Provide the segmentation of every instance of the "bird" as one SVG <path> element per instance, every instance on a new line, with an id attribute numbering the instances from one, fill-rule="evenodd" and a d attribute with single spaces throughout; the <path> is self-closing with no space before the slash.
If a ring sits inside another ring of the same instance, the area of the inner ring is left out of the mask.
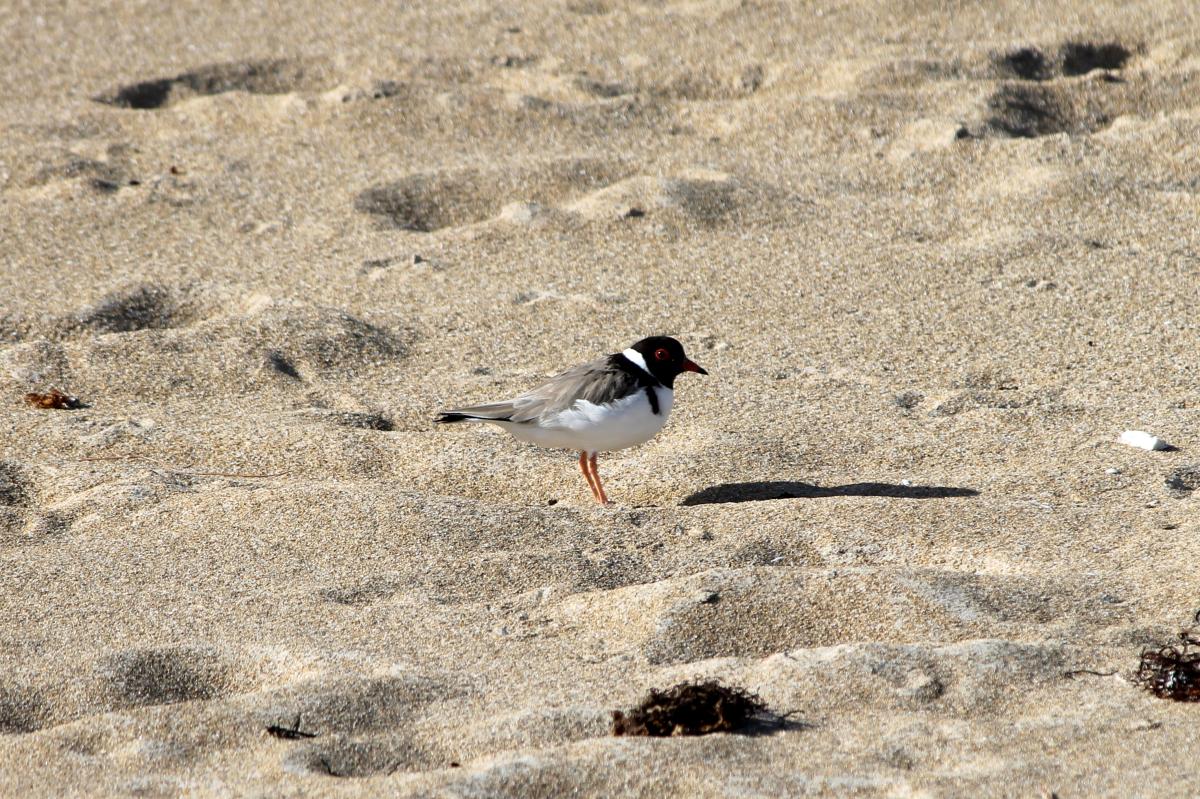
<path id="1" fill-rule="evenodd" d="M 519 440 L 547 448 L 579 450 L 579 466 L 597 503 L 610 505 L 597 468 L 597 454 L 631 447 L 648 441 L 661 431 L 672 409 L 675 379 L 684 372 L 709 373 L 687 357 L 680 341 L 668 336 L 652 336 L 639 340 L 626 349 L 568 369 L 535 388 L 512 399 L 441 411 L 434 421 L 441 424 L 471 422 L 495 424 Z"/>

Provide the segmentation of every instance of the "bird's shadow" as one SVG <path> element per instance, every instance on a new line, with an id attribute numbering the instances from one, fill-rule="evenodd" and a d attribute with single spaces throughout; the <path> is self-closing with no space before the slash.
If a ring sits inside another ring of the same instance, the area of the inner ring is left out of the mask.
<path id="1" fill-rule="evenodd" d="M 907 485 L 876 482 L 865 482 L 826 487 L 795 481 L 756 481 L 714 485 L 690 495 L 681 502 L 682 506 L 760 501 L 782 499 L 810 499 L 836 497 L 883 497 L 907 499 L 939 499 L 973 497 L 980 494 L 979 490 L 959 487 Z"/>
<path id="2" fill-rule="evenodd" d="M 768 711 L 757 716 L 744 728 L 740 732 L 743 736 L 752 737 L 759 737 L 770 736 L 783 732 L 808 730 L 818 728 L 818 724 L 794 718 L 794 713 L 781 714 Z"/>

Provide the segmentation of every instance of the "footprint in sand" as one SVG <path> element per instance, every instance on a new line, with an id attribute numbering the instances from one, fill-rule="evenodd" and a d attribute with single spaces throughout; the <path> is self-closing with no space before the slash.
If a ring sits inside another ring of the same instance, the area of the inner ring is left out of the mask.
<path id="1" fill-rule="evenodd" d="M 16 734 L 32 732 L 46 725 L 49 714 L 47 705 L 41 692 L 33 688 L 4 685 L 0 682 L 0 734 Z"/>
<path id="2" fill-rule="evenodd" d="M 244 61 L 207 65 L 172 77 L 151 79 L 124 85 L 108 93 L 95 97 L 96 101 L 127 109 L 150 110 L 166 107 L 188 97 L 213 95 L 233 91 L 241 91 L 254 94 L 282 94 L 297 91 L 322 89 L 327 82 L 321 63 L 301 59 L 278 59 L 261 61 Z"/>
<path id="3" fill-rule="evenodd" d="M 100 666 L 99 673 L 112 698 L 118 706 L 154 705 L 216 698 L 229 693 L 232 674 L 231 665 L 214 649 L 181 647 L 161 649 L 136 649 L 118 653 L 107 658 Z"/>
<path id="4" fill-rule="evenodd" d="M 1127 69 L 1137 50 L 1115 41 L 1098 43 L 1071 41 L 1063 44 L 1054 52 L 1048 53 L 1036 47 L 1021 47 L 998 56 L 994 63 L 1001 76 L 1016 79 L 1000 85 L 987 101 L 988 113 L 983 134 L 1011 138 L 1032 138 L 1057 134 L 1086 135 L 1106 130 L 1121 115 L 1149 116 L 1162 111 L 1195 105 L 1195 92 L 1188 88 L 1190 80 L 1161 70 L 1153 61 L 1145 58 L 1141 69 L 1131 73 Z"/>

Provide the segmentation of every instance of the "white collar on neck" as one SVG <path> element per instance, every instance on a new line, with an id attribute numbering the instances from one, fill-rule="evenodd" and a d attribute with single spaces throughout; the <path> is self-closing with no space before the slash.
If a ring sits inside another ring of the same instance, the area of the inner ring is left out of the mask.
<path id="1" fill-rule="evenodd" d="M 647 367 L 646 363 L 641 353 L 631 348 L 623 350 L 621 354 L 645 372 L 653 377 L 653 375 Z"/>

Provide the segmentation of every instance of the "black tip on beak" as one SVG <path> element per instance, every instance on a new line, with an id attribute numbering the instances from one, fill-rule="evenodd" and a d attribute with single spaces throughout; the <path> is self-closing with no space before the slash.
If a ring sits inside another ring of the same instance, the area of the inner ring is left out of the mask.
<path id="1" fill-rule="evenodd" d="M 684 370 L 693 372 L 704 375 L 710 374 L 704 369 L 689 359 L 684 362 L 683 366 Z"/>

